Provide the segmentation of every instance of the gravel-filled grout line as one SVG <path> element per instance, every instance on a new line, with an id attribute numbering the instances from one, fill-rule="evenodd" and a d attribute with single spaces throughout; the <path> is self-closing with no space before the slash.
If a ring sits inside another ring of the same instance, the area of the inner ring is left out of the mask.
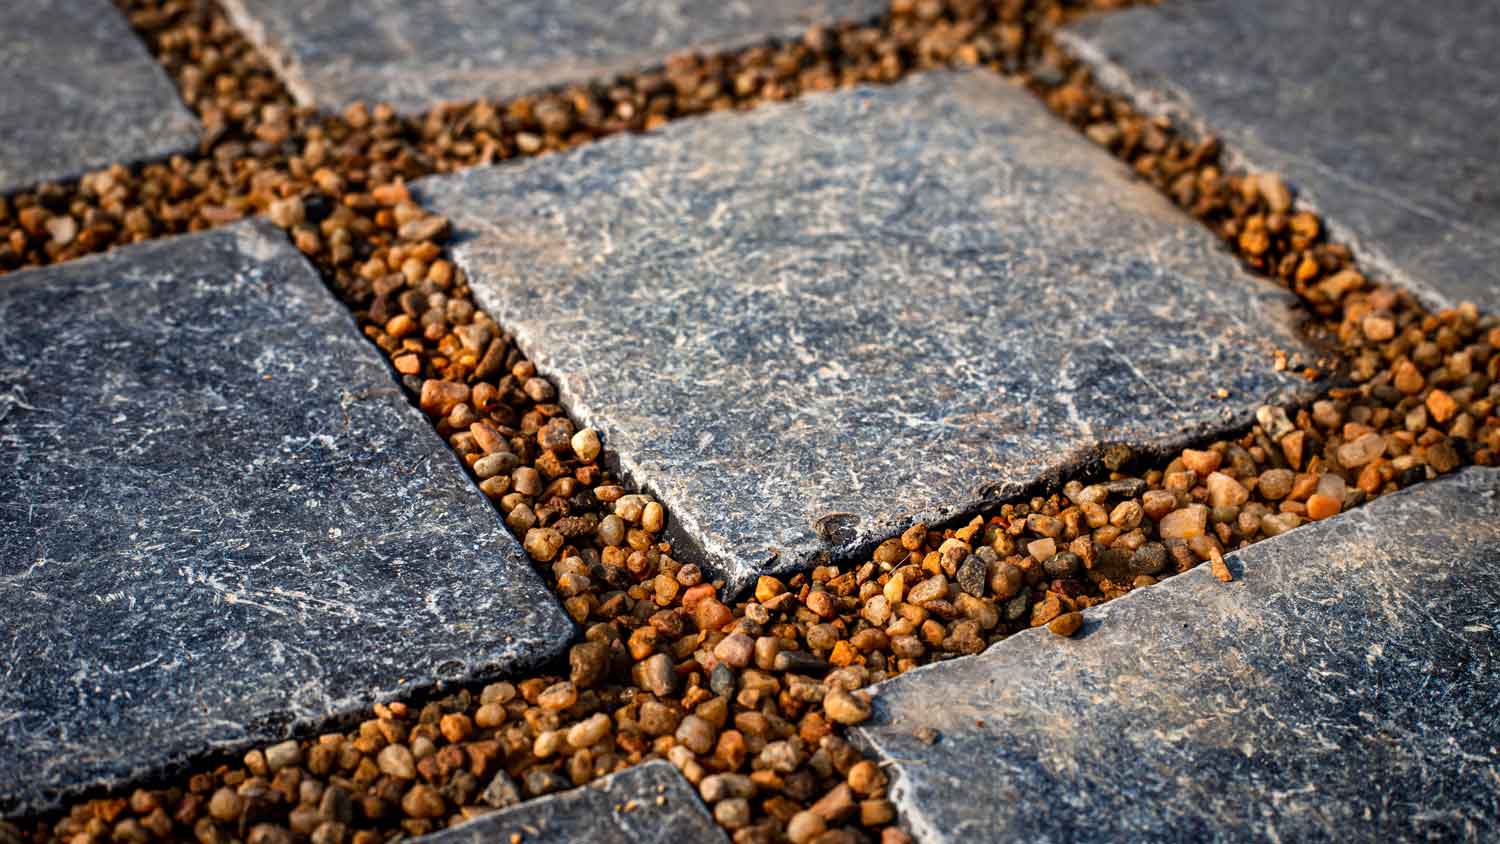
<path id="1" fill-rule="evenodd" d="M 736 841 L 908 841 L 895 822 L 884 774 L 839 735 L 869 711 L 857 688 L 945 657 L 974 653 L 1011 633 L 1044 623 L 1065 636 L 1078 626 L 1078 611 L 1208 560 L 1220 572 L 1222 553 L 1470 463 L 1493 465 L 1499 448 L 1500 323 L 1468 306 L 1433 315 L 1403 291 L 1370 283 L 1275 176 L 1226 174 L 1219 145 L 1141 115 L 1050 42 L 1049 31 L 1065 14 L 1057 2 L 897 2 L 882 23 L 813 32 L 800 42 L 671 61 L 662 72 L 515 101 L 439 109 L 421 120 L 403 120 L 378 107 L 325 118 L 299 108 L 224 18 L 200 0 L 129 0 L 126 10 L 211 131 L 202 158 L 92 175 L 73 186 L 21 194 L 0 206 L 0 266 L 51 262 L 140 238 L 213 226 L 246 213 L 268 213 L 315 262 L 473 473 L 585 632 L 563 668 L 418 704 L 381 706 L 354 730 L 268 746 L 153 789 L 77 803 L 58 816 L 0 828 L 0 841 L 94 840 L 362 844 L 423 833 L 528 797 L 580 784 L 648 758 L 667 757 L 694 783 Z M 403 181 L 501 158 L 561 148 L 716 108 L 736 108 L 858 82 L 883 82 L 956 61 L 1015 74 L 1056 111 L 1217 232 L 1251 268 L 1294 290 L 1347 364 L 1349 381 L 1306 409 L 1263 408 L 1252 431 L 1154 462 L 1118 449 L 1106 454 L 1097 476 L 940 530 L 917 526 L 879 546 L 862 565 L 760 581 L 750 598 L 733 603 L 659 540 L 668 513 L 647 497 L 630 494 L 602 469 L 599 437 L 573 428 L 546 381 L 474 302 L 441 246 L 448 225 L 411 203 Z"/>

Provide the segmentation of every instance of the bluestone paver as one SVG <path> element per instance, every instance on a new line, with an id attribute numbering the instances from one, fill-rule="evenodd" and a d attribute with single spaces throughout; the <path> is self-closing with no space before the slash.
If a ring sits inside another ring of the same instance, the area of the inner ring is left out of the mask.
<path id="1" fill-rule="evenodd" d="M 609 460 L 668 505 L 668 534 L 682 553 L 740 588 L 758 575 L 848 557 L 920 520 L 932 523 L 974 511 L 1096 457 L 1100 443 L 1135 443 L 1162 449 L 1249 422 L 1258 403 L 1310 397 L 1319 387 L 1271 366 L 1276 349 L 1310 361 L 1287 293 L 1243 274 L 1207 231 L 1132 178 L 1124 167 L 1057 120 L 1024 91 L 992 74 L 943 72 L 888 87 L 850 90 L 740 114 L 680 122 L 648 136 L 622 137 L 517 166 L 478 169 L 416 183 L 421 201 L 455 221 L 454 259 L 467 271 L 478 300 L 559 385 L 561 399 L 582 422 L 602 430 Z"/>
<path id="2" fill-rule="evenodd" d="M 48 181 L 75 178 L 92 169 L 116 163 L 128 164 L 194 150 L 198 141 L 200 125 L 182 103 L 174 86 L 110 0 L 49 0 L 45 2 L 9 2 L 0 4 L 0 141 L 0 195 Z"/>
<path id="3" fill-rule="evenodd" d="M 1490 841 L 1500 834 L 1500 552 L 1500 470 L 1473 468 L 1240 550 L 1226 559 L 1237 581 L 1222 584 L 1203 567 L 1086 612 L 1084 631 L 1068 641 L 1036 628 L 997 644 L 981 655 L 919 669 L 875 688 L 874 718 L 855 731 L 890 767 L 900 813 L 923 843 L 1029 841 Z"/>
<path id="4" fill-rule="evenodd" d="M 1493 164 L 1500 143 L 1500 3 L 1465 0 L 1325 0 L 1313 4 L 1298 0 L 1167 0 L 1160 5 L 1085 19 L 1063 34 L 1065 43 L 1098 68 L 1103 82 L 1127 92 L 1148 108 L 1174 113 L 1221 136 L 1250 168 L 1281 171 L 1324 216 L 1333 234 L 1351 244 L 1366 265 L 1440 304 L 1471 300 L 1490 310 L 1500 307 L 1500 172 Z"/>
<path id="5" fill-rule="evenodd" d="M 268 223 L 245 223 L 203 234 L 163 240 L 0 280 L 0 722 L 0 815 L 43 809 L 81 788 L 119 784 L 201 755 L 285 736 L 419 688 L 526 667 L 561 650 L 573 629 L 520 550 L 420 413 L 396 390 L 391 373 L 297 251 Z"/>
<path id="6" fill-rule="evenodd" d="M 418 113 L 443 101 L 507 97 L 659 66 L 670 54 L 689 49 L 707 51 L 758 43 L 770 38 L 799 36 L 814 24 L 869 20 L 886 10 L 886 0 L 574 0 L 432 0 L 420 4 L 396 0 L 227 0 L 226 7 L 237 24 L 262 46 L 301 103 L 336 110 L 356 101 L 387 102 L 405 113 Z"/>
<path id="7" fill-rule="evenodd" d="M 422 844 L 510 844 L 518 840 L 530 844 L 572 844 L 576 842 L 607 844 L 729 844 L 726 834 L 713 820 L 691 786 L 671 764 L 660 760 L 639 765 L 579 788 L 535 799 L 419 839 Z"/>

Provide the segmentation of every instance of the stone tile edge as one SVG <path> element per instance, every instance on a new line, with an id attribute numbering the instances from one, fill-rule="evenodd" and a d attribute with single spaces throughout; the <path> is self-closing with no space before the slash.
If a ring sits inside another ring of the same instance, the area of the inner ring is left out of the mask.
<path id="1" fill-rule="evenodd" d="M 1141 6 L 1115 13 L 1108 18 L 1090 17 L 1059 30 L 1053 35 L 1057 43 L 1091 70 L 1102 87 L 1124 97 L 1144 114 L 1168 118 L 1198 137 L 1215 136 L 1223 142 L 1224 163 L 1230 168 L 1250 173 L 1277 170 L 1263 162 L 1272 156 L 1228 141 L 1203 119 L 1192 97 L 1170 82 L 1132 73 L 1091 40 L 1090 33 L 1108 25 L 1116 18 L 1126 16 L 1155 17 L 1163 14 L 1157 6 Z M 1330 240 L 1348 245 L 1357 257 L 1357 262 L 1414 294 L 1425 305 L 1435 311 L 1451 308 L 1457 304 L 1433 287 L 1411 276 L 1374 244 L 1343 225 L 1337 218 L 1325 212 L 1316 192 L 1288 180 L 1296 190 L 1298 205 L 1316 214 L 1327 229 Z"/>

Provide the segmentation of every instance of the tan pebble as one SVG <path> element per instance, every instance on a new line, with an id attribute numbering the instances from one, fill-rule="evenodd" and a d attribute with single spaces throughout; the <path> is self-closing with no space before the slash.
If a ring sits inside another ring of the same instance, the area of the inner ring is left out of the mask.
<path id="1" fill-rule="evenodd" d="M 1351 442 L 1346 442 L 1338 448 L 1337 455 L 1340 463 L 1347 468 L 1356 468 L 1366 465 L 1382 455 L 1387 447 L 1384 438 L 1380 433 L 1371 432 L 1362 435 Z"/>
<path id="2" fill-rule="evenodd" d="M 641 519 L 641 529 L 654 533 L 658 533 L 664 528 L 665 514 L 664 508 L 660 503 L 652 501 L 643 508 Z"/>
<path id="3" fill-rule="evenodd" d="M 1440 389 L 1434 389 L 1428 396 L 1425 402 L 1426 407 L 1435 421 L 1440 424 L 1445 423 L 1456 414 L 1459 408 L 1457 402 L 1446 392 Z"/>
<path id="4" fill-rule="evenodd" d="M 225 822 L 237 820 L 245 809 L 245 800 L 234 790 L 227 787 L 220 787 L 210 798 L 208 808 L 209 813 L 214 819 Z"/>
<path id="5" fill-rule="evenodd" d="M 558 711 L 572 707 L 578 701 L 578 691 L 571 681 L 562 681 L 549 686 L 538 695 L 537 705 L 547 710 Z"/>
<path id="6" fill-rule="evenodd" d="M 377 757 L 377 764 L 380 771 L 385 774 L 394 778 L 406 780 L 414 779 L 416 775 L 415 759 L 411 751 L 407 746 L 400 744 L 390 744 L 381 750 Z"/>
<path id="7" fill-rule="evenodd" d="M 555 558 L 565 541 L 561 533 L 552 528 L 530 528 L 526 533 L 523 542 L 524 549 L 536 560 L 542 562 L 548 562 Z"/>
<path id="8" fill-rule="evenodd" d="M 1361 323 L 1361 329 L 1367 338 L 1373 341 L 1381 342 L 1391 339 L 1395 334 L 1395 321 L 1388 313 L 1378 312 L 1372 312 L 1364 317 Z"/>
<path id="9" fill-rule="evenodd" d="M 1029 555 L 1038 562 L 1042 562 L 1056 554 L 1057 548 L 1055 540 L 1051 538 L 1045 538 L 1028 543 L 1026 547 Z"/>
<path id="10" fill-rule="evenodd" d="M 1209 474 L 1206 480 L 1211 506 L 1216 507 L 1238 507 L 1246 503 L 1249 497 L 1249 491 L 1235 479 L 1223 473 L 1215 471 Z"/>
<path id="11" fill-rule="evenodd" d="M 408 816 L 419 819 L 433 818 L 440 817 L 446 809 L 446 805 L 440 792 L 432 786 L 422 783 L 412 787 L 402 799 L 401 804 L 403 810 Z"/>
<path id="12" fill-rule="evenodd" d="M 871 705 L 843 688 L 834 688 L 827 693 L 823 700 L 824 711 L 831 721 L 847 725 L 859 724 L 868 719 L 871 713 Z"/>
<path id="13" fill-rule="evenodd" d="M 1205 506 L 1195 504 L 1169 513 L 1161 520 L 1158 527 L 1160 535 L 1163 539 L 1188 539 L 1203 535 L 1206 529 L 1208 511 Z"/>
<path id="14" fill-rule="evenodd" d="M 852 765 L 845 779 L 854 791 L 861 795 L 870 795 L 884 788 L 887 783 L 887 778 L 874 761 L 864 760 Z"/>
<path id="15" fill-rule="evenodd" d="M 1319 520 L 1328 518 L 1339 513 L 1342 507 L 1342 500 L 1322 493 L 1313 495 L 1307 499 L 1307 517 L 1313 520 Z"/>
<path id="16" fill-rule="evenodd" d="M 1219 452 L 1211 450 L 1204 451 L 1185 449 L 1182 453 L 1182 460 L 1184 465 L 1201 477 L 1205 477 L 1216 470 L 1221 462 L 1222 456 Z"/>
<path id="17" fill-rule="evenodd" d="M 1210 548 L 1210 556 L 1211 572 L 1216 578 L 1222 582 L 1233 582 L 1233 577 L 1220 551 L 1216 548 Z"/>
<path id="18" fill-rule="evenodd" d="M 826 824 L 822 817 L 816 813 L 808 810 L 803 810 L 794 815 L 787 824 L 786 833 L 788 840 L 795 844 L 807 844 L 826 830 Z"/>
<path id="19" fill-rule="evenodd" d="M 1059 615 L 1047 624 L 1048 630 L 1054 634 L 1063 637 L 1071 637 L 1081 628 L 1083 621 L 1082 613 L 1074 611 Z"/>
<path id="20" fill-rule="evenodd" d="M 305 208 L 303 201 L 299 196 L 273 201 L 268 208 L 268 215 L 274 225 L 284 229 L 289 229 L 306 221 Z"/>
<path id="21" fill-rule="evenodd" d="M 596 714 L 570 728 L 567 734 L 567 741 L 570 746 L 576 749 L 580 749 L 593 746 L 609 735 L 612 725 L 610 717 L 602 712 Z"/>
<path id="22" fill-rule="evenodd" d="M 571 439 L 571 447 L 575 454 L 584 461 L 592 461 L 598 456 L 601 450 L 601 443 L 597 431 L 589 426 L 576 432 Z"/>

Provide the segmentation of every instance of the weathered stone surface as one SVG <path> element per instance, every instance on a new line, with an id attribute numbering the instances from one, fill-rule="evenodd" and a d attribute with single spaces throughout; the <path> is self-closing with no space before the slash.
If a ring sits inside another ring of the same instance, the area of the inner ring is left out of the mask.
<path id="1" fill-rule="evenodd" d="M 876 688 L 874 718 L 856 733 L 895 768 L 894 800 L 924 844 L 1002 841 L 1483 841 L 1500 837 L 1500 569 L 1500 470 L 1468 469 L 1460 475 L 1380 499 L 1371 505 L 1252 546 L 1227 558 L 1235 583 L 1215 581 L 1206 566 L 1086 612 L 1084 631 L 1068 641 L 1037 628 L 997 644 L 984 654 L 920 669 Z M 931 745 L 916 737 L 925 729 L 939 734 Z"/>
<path id="2" fill-rule="evenodd" d="M 48 269 L 15 273 L 0 281 L 0 603 L 0 815 L 39 809 L 82 787 L 120 783 L 202 754 L 278 737 L 442 681 L 497 674 L 554 655 L 566 642 L 572 626 L 429 425 L 395 388 L 391 374 L 299 254 L 269 224 L 251 223 L 120 250 Z"/>
<path id="3" fill-rule="evenodd" d="M 128 164 L 192 150 L 197 144 L 199 125 L 180 100 L 173 85 L 109 0 L 50 0 L 46 2 L 7 2 L 0 5 L 0 174 L 0 195 L 48 181 L 72 178 L 115 162 Z"/>
<path id="4" fill-rule="evenodd" d="M 1500 172 L 1493 163 L 1500 141 L 1500 4 L 1467 0 L 1323 0 L 1314 4 L 1297 0 L 1169 0 L 1161 5 L 1086 19 L 1064 34 L 1068 45 L 1099 68 L 1101 80 L 1132 95 L 1149 109 L 1177 114 L 1191 124 L 1201 123 L 1228 143 L 1251 168 L 1281 171 L 1323 215 L 1336 236 L 1352 244 L 1363 262 L 1439 305 L 1468 299 L 1490 309 L 1500 307 Z"/>
<path id="5" fill-rule="evenodd" d="M 578 841 L 594 844 L 675 844 L 729 842 L 722 829 L 716 825 L 688 782 L 667 762 L 655 760 L 603 778 L 586 786 L 531 801 L 419 839 L 420 844 L 510 844 L 517 833 L 526 844 L 571 844 Z"/>
<path id="6" fill-rule="evenodd" d="M 301 103 L 336 109 L 356 101 L 387 102 L 403 112 L 420 112 L 442 101 L 508 97 L 572 82 L 582 82 L 660 65 L 670 54 L 688 49 L 708 51 L 755 43 L 774 37 L 800 36 L 811 24 L 872 19 L 886 9 L 886 0 L 756 0 L 752 3 L 715 0 L 431 0 L 418 4 L 399 0 L 226 0 L 225 6 L 238 25 L 263 46 Z"/>
<path id="7" fill-rule="evenodd" d="M 758 573 L 805 567 L 822 552 L 844 557 L 911 524 L 965 514 L 1091 457 L 1100 441 L 1167 445 L 1248 420 L 1258 402 L 1306 395 L 1316 388 L 1271 368 L 1272 349 L 1303 350 L 1287 294 L 1243 274 L 1204 231 L 1017 88 L 989 73 L 929 74 L 895 86 L 809 97 L 794 104 L 673 124 L 657 134 L 608 140 L 573 153 L 419 182 L 420 198 L 455 221 L 455 259 L 468 271 L 478 299 L 559 384 L 562 400 L 586 423 L 602 430 L 609 457 L 668 505 L 672 540 L 741 587 Z"/>

